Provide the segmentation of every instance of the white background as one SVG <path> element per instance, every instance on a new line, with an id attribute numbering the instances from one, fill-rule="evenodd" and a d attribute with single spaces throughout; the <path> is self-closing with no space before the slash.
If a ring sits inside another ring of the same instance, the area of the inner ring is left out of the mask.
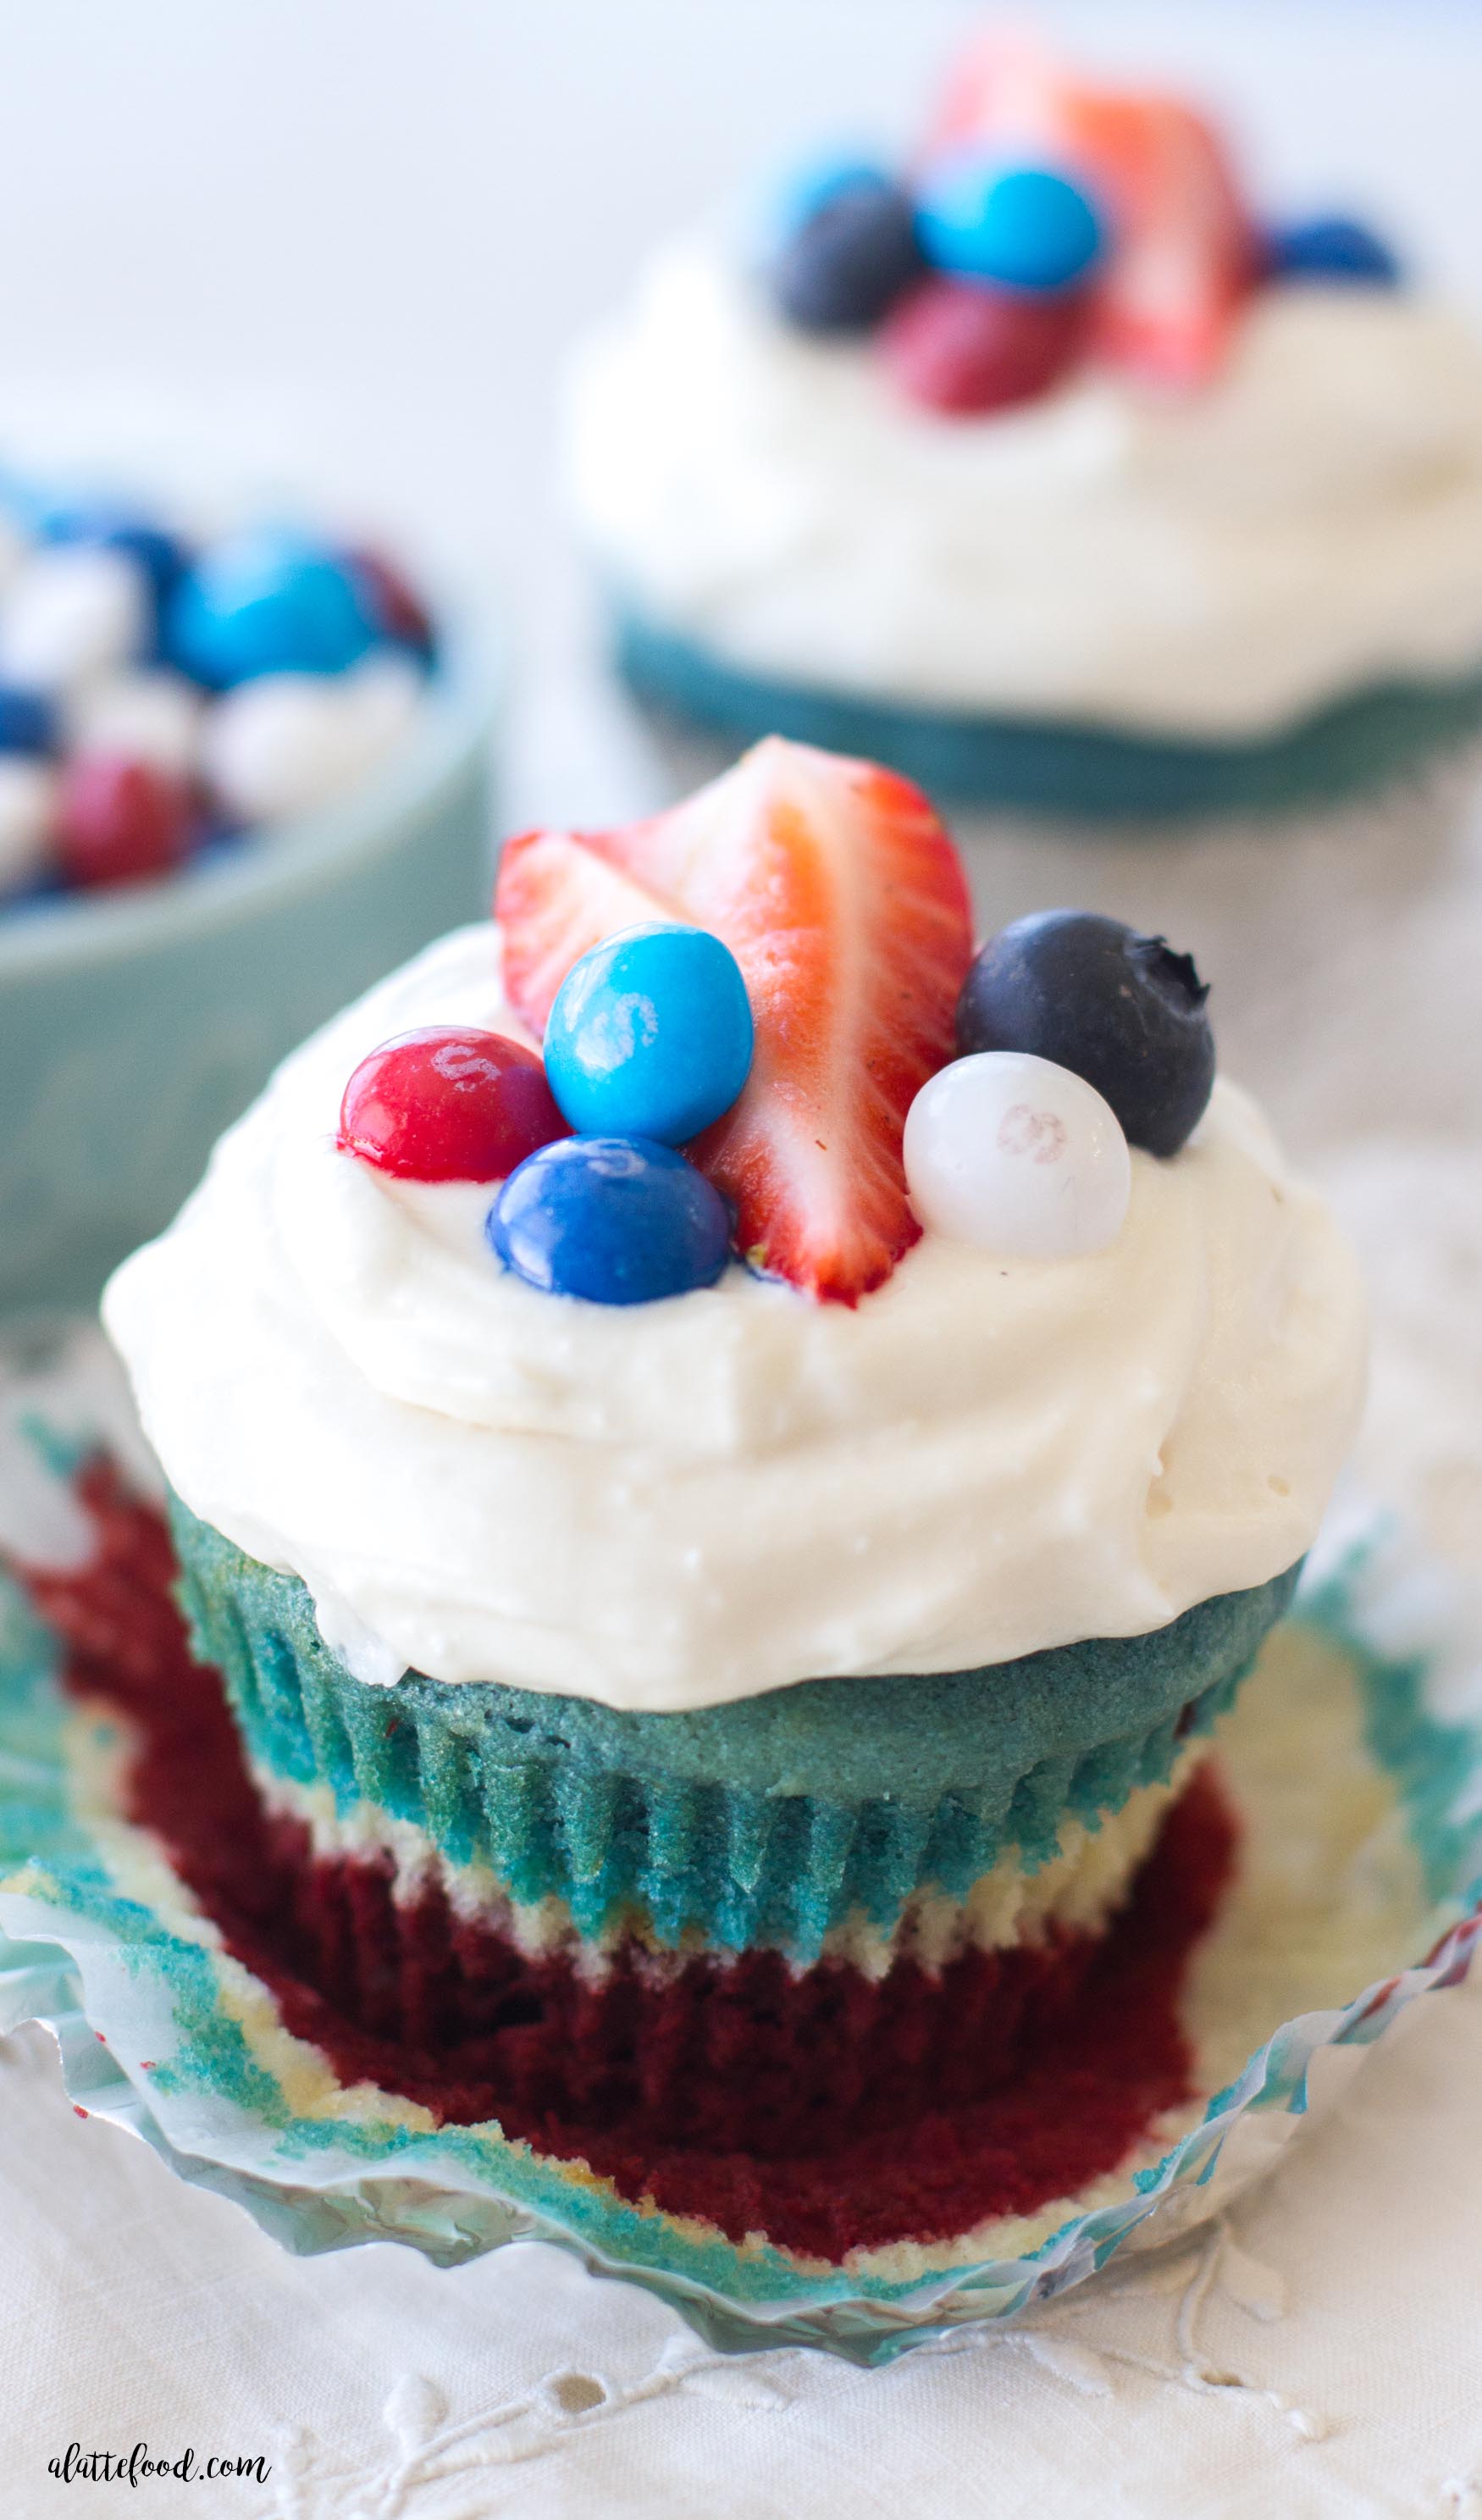
<path id="1" fill-rule="evenodd" d="M 509 821 L 618 811 L 613 746 L 550 680 L 571 652 L 570 585 L 555 532 L 549 464 L 553 382 L 564 342 L 620 290 L 644 245 L 705 202 L 831 135 L 905 134 L 954 47 L 984 14 L 965 0 L 3 0 L 0 29 L 0 452 L 8 435 L 164 454 L 195 476 L 326 485 L 348 506 L 400 518 L 472 579 L 504 588 L 526 687 L 512 741 Z M 1259 197 L 1276 207 L 1354 201 L 1393 226 L 1427 273 L 1482 301 L 1482 11 L 1458 0 L 1177 0 L 1161 7 L 1090 3 L 1018 8 L 1092 58 L 1118 59 L 1207 95 L 1233 119 Z"/>

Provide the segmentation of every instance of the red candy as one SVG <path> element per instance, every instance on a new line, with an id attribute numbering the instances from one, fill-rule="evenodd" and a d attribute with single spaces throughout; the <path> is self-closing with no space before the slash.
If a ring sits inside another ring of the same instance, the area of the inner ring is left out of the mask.
<path id="1" fill-rule="evenodd" d="M 532 1051 L 495 1032 L 470 1027 L 441 1026 L 411 1032 L 383 1044 L 362 1060 L 350 1077 L 341 1105 L 337 1145 L 383 1172 L 409 1180 L 492 1182 L 504 1179 L 529 1154 L 570 1132 L 552 1096 L 541 1060 Z"/>
<path id="2" fill-rule="evenodd" d="M 434 637 L 430 618 L 419 595 L 402 573 L 378 552 L 358 549 L 349 556 L 349 564 L 370 605 L 378 625 L 384 635 L 423 653 L 430 652 Z"/>
<path id="3" fill-rule="evenodd" d="M 69 883 L 87 889 L 123 885 L 155 879 L 173 872 L 188 852 L 193 819 L 193 802 L 188 785 L 153 764 L 102 753 L 75 757 L 62 771 L 57 809 L 58 851 L 63 871 Z"/>
<path id="4" fill-rule="evenodd" d="M 940 277 L 927 280 L 897 306 L 877 337 L 879 352 L 895 381 L 912 398 L 945 414 L 969 415 L 1004 409 L 1043 394 L 1073 366 L 1086 344 L 1089 320 L 1086 300 L 1074 292 L 1040 295 Z"/>

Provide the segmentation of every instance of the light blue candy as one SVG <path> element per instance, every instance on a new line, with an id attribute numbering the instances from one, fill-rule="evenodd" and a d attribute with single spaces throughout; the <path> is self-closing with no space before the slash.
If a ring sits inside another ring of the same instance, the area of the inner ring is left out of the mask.
<path id="1" fill-rule="evenodd" d="M 942 161 L 924 180 L 918 199 L 918 234 L 928 260 L 947 272 L 1026 292 L 1053 292 L 1072 285 L 1092 267 L 1103 248 L 1103 226 L 1093 202 L 1073 182 L 1049 168 L 1010 167 L 975 151 L 960 153 Z"/>
<path id="2" fill-rule="evenodd" d="M 572 967 L 557 995 L 547 1025 L 543 1050 L 548 1079 L 563 1115 L 577 1133 L 642 1138 L 671 1147 L 684 1145 L 729 1108 L 746 1081 L 753 1051 L 753 1025 L 744 980 L 732 953 L 713 933 L 686 925 L 653 924 L 621 931 L 593 948 Z"/>
<path id="3" fill-rule="evenodd" d="M 336 674 L 355 664 L 377 641 L 377 629 L 369 604 L 351 569 L 310 538 L 287 528 L 259 528 L 233 536 L 202 553 L 174 589 L 165 613 L 165 647 L 172 661 L 206 686 L 223 689 L 262 675 L 285 672 Z"/>

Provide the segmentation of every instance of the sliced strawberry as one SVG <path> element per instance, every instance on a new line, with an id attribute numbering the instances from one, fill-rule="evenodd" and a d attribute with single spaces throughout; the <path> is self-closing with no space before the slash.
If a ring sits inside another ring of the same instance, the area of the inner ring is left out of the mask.
<path id="1" fill-rule="evenodd" d="M 1063 76 L 1054 63 L 1023 38 L 992 38 L 966 55 L 951 81 L 930 138 L 929 151 L 977 141 L 1008 153 L 1040 152 L 1081 172 L 1109 211 L 1114 247 L 1100 285 L 1099 343 L 1107 356 L 1166 383 L 1196 385 L 1217 370 L 1255 266 L 1253 235 L 1224 147 L 1210 126 L 1189 107 L 1171 98 L 1099 89 Z"/>
<path id="2" fill-rule="evenodd" d="M 950 839 L 926 799 L 911 783 L 877 766 L 769 738 L 721 778 L 673 810 L 614 832 L 530 832 L 506 846 L 494 907 L 504 928 L 506 989 L 517 1013 L 538 1033 L 565 970 L 600 935 L 655 916 L 690 921 L 719 934 L 737 956 L 750 992 L 756 1038 L 751 1077 L 737 1104 L 688 1150 L 738 1209 L 738 1243 L 756 1266 L 847 1305 L 882 1282 L 920 1234 L 908 1202 L 901 1149 L 905 1115 L 920 1086 L 952 1057 L 954 1007 L 972 953 L 966 883 Z"/>

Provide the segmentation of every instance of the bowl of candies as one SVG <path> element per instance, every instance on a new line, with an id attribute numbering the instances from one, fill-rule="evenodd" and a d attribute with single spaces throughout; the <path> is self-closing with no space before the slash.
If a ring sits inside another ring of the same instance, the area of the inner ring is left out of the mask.
<path id="1" fill-rule="evenodd" d="M 0 1310 L 92 1302 L 113 1262 L 166 1222 L 197 1179 L 211 1145 L 303 1034 L 411 951 L 485 907 L 490 844 L 490 681 L 466 636 L 437 616 L 391 559 L 295 522 L 252 521 L 202 539 L 140 503 L 0 487 L 0 1064 L 6 1122 L 0 1137 Z"/>

